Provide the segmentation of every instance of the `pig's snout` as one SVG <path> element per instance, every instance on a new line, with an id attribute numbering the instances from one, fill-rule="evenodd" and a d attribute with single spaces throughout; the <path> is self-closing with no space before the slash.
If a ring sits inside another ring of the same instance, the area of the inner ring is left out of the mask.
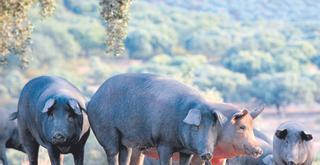
<path id="1" fill-rule="evenodd" d="M 253 150 L 252 155 L 256 158 L 260 157 L 263 153 L 263 150 L 259 147 L 255 147 Z"/>
<path id="2" fill-rule="evenodd" d="M 259 147 L 248 148 L 244 147 L 246 148 L 246 153 L 251 156 L 255 158 L 256 158 L 260 157 L 263 153 L 263 150 Z"/>
<path id="3" fill-rule="evenodd" d="M 206 154 L 201 154 L 200 157 L 202 160 L 211 160 L 212 156 L 212 154 L 210 153 L 204 153 Z"/>
<path id="4" fill-rule="evenodd" d="M 62 133 L 58 132 L 56 133 L 55 133 L 52 140 L 54 144 L 60 144 L 66 142 L 66 138 L 65 137 Z"/>

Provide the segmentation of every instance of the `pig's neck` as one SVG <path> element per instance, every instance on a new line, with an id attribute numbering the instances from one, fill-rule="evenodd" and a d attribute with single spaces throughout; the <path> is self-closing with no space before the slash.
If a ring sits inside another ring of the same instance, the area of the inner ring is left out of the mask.
<path id="1" fill-rule="evenodd" d="M 214 150 L 214 158 L 220 158 L 218 159 L 225 158 L 231 158 L 237 156 L 238 156 L 238 154 L 232 145 L 231 142 L 227 142 L 219 141 L 218 142 Z"/>

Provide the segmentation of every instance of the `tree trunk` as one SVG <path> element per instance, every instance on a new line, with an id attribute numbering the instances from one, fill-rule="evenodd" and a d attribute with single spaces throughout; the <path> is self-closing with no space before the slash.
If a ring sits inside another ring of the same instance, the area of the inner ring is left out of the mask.
<path id="1" fill-rule="evenodd" d="M 277 114 L 279 117 L 284 118 L 285 117 L 285 113 L 283 108 L 282 108 L 280 104 L 276 104 Z"/>

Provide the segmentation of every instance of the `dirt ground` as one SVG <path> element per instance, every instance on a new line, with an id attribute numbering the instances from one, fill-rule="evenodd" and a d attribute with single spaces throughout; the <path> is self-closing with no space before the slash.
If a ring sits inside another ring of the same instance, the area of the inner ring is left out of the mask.
<path id="1" fill-rule="evenodd" d="M 285 111 L 285 116 L 281 117 L 278 115 L 276 109 L 272 108 L 266 108 L 259 118 L 257 120 L 255 123 L 255 127 L 264 132 L 269 137 L 272 139 L 275 131 L 278 126 L 282 123 L 288 121 L 294 121 L 302 123 L 312 134 L 314 139 L 315 145 L 316 154 L 319 158 L 320 152 L 320 105 L 314 105 L 310 106 L 292 106 L 286 107 Z"/>

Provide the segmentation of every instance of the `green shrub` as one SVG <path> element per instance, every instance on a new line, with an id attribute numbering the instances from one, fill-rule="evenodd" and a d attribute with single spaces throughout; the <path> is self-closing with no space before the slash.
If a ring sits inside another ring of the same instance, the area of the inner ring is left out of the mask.
<path id="1" fill-rule="evenodd" d="M 259 51 L 241 51 L 235 54 L 232 54 L 228 56 L 222 60 L 223 65 L 233 71 L 242 73 L 246 75 L 246 76 L 250 78 L 255 76 L 261 73 L 271 73 L 275 71 L 275 63 L 271 54 Z"/>
<path id="2" fill-rule="evenodd" d="M 295 73 L 278 73 L 276 74 L 270 74 L 272 75 L 263 74 L 256 77 L 252 80 L 252 84 L 251 88 L 252 96 L 256 98 L 264 103 L 268 105 L 275 105 L 278 109 L 283 106 L 290 104 L 311 103 L 314 101 L 314 94 L 317 88 L 315 83 L 308 78 Z"/>
<path id="3" fill-rule="evenodd" d="M 3 78 L 3 84 L 6 88 L 11 97 L 18 97 L 20 94 L 20 92 L 24 85 L 24 77 L 22 73 L 18 70 L 14 69 L 13 70 L 7 71 L 7 73 Z"/>
<path id="4" fill-rule="evenodd" d="M 245 75 L 238 73 L 236 73 L 222 67 L 217 67 L 208 65 L 204 65 L 206 66 L 199 67 L 194 70 L 194 74 L 193 78 L 194 84 L 200 88 L 202 90 L 215 89 L 220 92 L 224 100 L 229 102 L 232 101 L 246 101 L 250 98 L 250 94 L 247 90 L 248 86 L 250 85 L 250 81 L 248 80 L 247 79 Z"/>

